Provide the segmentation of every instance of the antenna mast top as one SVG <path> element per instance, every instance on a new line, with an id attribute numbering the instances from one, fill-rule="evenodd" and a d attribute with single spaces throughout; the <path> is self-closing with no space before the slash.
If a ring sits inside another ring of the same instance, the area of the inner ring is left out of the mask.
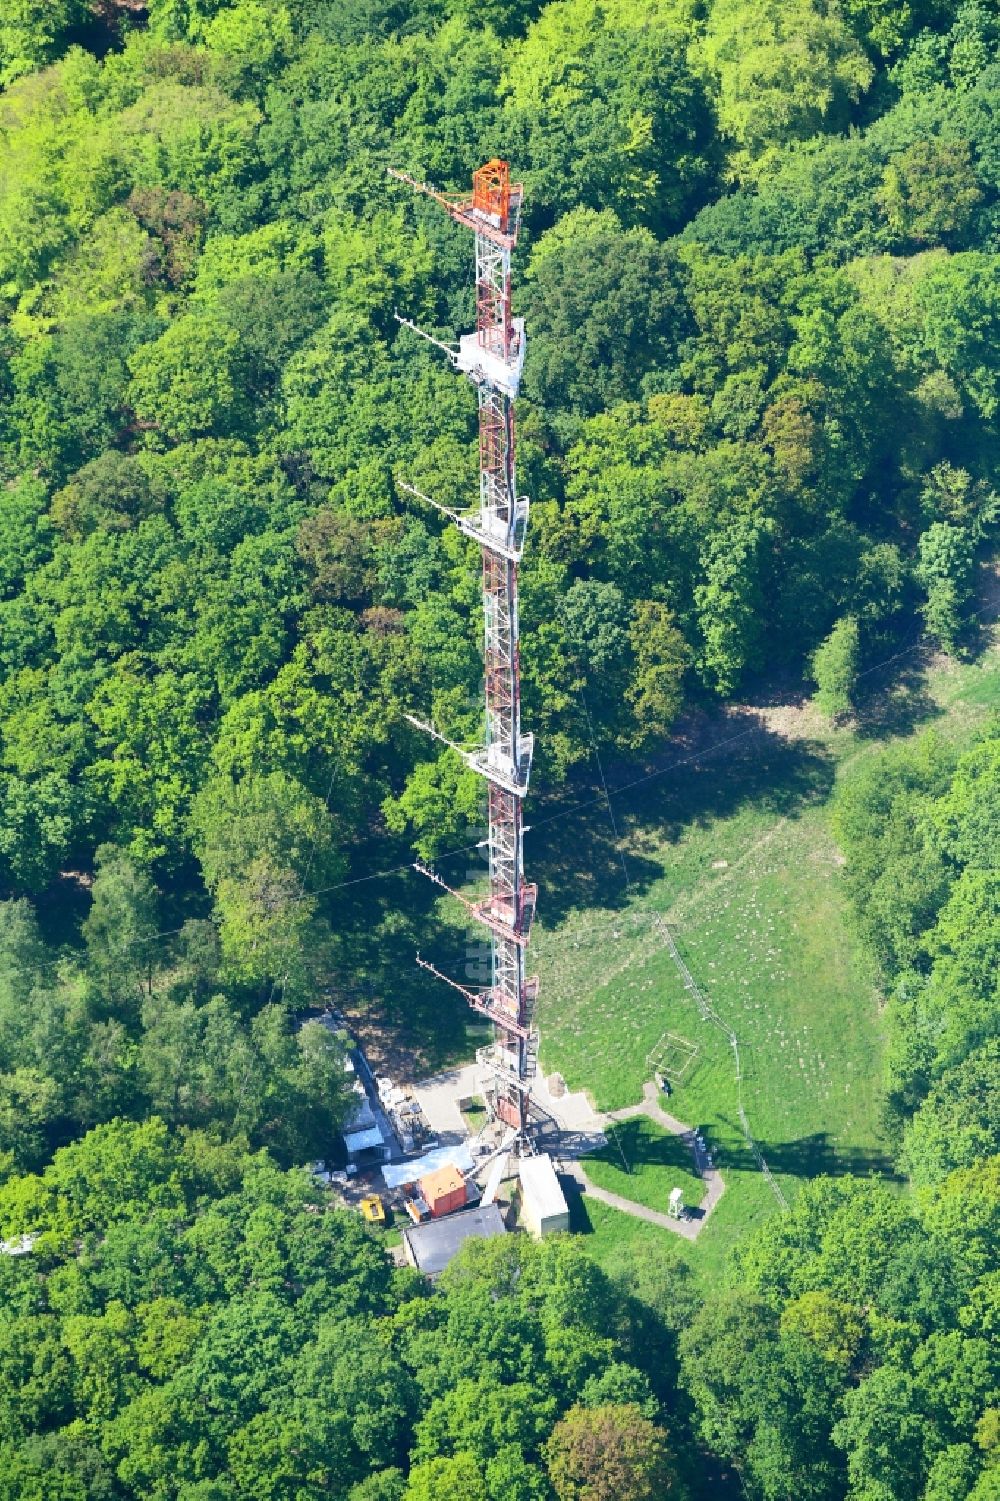
<path id="1" fill-rule="evenodd" d="M 389 175 L 440 204 L 456 222 L 491 241 L 501 249 L 509 253 L 515 246 L 518 234 L 524 184 L 511 182 L 509 163 L 495 157 L 474 172 L 472 194 L 448 194 L 398 169 L 387 168 Z"/>
<path id="2" fill-rule="evenodd" d="M 484 216 L 497 228 L 507 234 L 509 223 L 511 199 L 510 172 L 508 163 L 500 159 L 493 158 L 473 174 L 473 188 L 472 211 L 476 216 Z"/>

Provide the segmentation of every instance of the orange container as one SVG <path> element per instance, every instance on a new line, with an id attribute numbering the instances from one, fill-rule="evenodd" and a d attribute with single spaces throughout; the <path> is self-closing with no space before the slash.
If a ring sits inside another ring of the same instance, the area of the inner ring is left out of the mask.
<path id="1" fill-rule="evenodd" d="M 427 1204 L 432 1218 L 439 1218 L 465 1206 L 467 1199 L 467 1192 L 465 1180 L 457 1168 L 451 1165 L 447 1165 L 419 1179 L 420 1192 Z"/>

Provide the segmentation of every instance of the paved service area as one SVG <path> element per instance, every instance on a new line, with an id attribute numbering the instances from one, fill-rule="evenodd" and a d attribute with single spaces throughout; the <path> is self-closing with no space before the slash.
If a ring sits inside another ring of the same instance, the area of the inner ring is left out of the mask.
<path id="1" fill-rule="evenodd" d="M 420 1107 L 430 1129 L 444 1144 L 455 1138 L 464 1140 L 468 1133 L 458 1103 L 482 1092 L 479 1077 L 480 1071 L 477 1065 L 471 1064 L 457 1069 L 447 1070 L 413 1085 L 412 1093 Z"/>
<path id="2" fill-rule="evenodd" d="M 469 1064 L 457 1069 L 447 1070 L 414 1084 L 412 1091 L 432 1131 L 444 1140 L 467 1135 L 466 1126 L 459 1107 L 460 1102 L 474 1096 L 484 1096 L 484 1076 L 478 1064 Z M 544 1113 L 552 1118 L 563 1132 L 581 1138 L 580 1150 L 592 1150 L 603 1142 L 605 1116 L 595 1109 L 582 1091 L 552 1096 L 545 1080 L 540 1074 L 531 1082 L 532 1097 Z"/>
<path id="3" fill-rule="evenodd" d="M 557 1138 L 546 1142 L 546 1149 L 559 1159 L 560 1166 L 574 1177 L 584 1192 L 613 1207 L 690 1240 L 695 1240 L 725 1188 L 723 1179 L 698 1141 L 695 1130 L 662 1109 L 660 1092 L 654 1082 L 646 1083 L 642 1103 L 607 1115 L 595 1109 L 583 1091 L 552 1096 L 541 1073 L 532 1081 L 532 1098 L 558 1129 Z M 685 1141 L 692 1153 L 695 1168 L 706 1187 L 701 1204 L 681 1221 L 591 1184 L 581 1158 L 603 1145 L 608 1120 L 624 1120 L 642 1113 Z M 439 1073 L 414 1085 L 412 1091 L 432 1131 L 443 1146 L 466 1140 L 468 1133 L 459 1102 L 483 1095 L 484 1081 L 482 1071 L 476 1063 Z"/>

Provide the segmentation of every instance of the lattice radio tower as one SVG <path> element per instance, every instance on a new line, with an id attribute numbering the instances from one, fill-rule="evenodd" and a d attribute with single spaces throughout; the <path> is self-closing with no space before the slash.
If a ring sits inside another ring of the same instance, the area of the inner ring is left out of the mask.
<path id="1" fill-rule="evenodd" d="M 476 331 L 460 337 L 458 349 L 430 339 L 478 389 L 480 489 L 478 510 L 456 513 L 406 483 L 402 489 L 445 512 L 482 550 L 485 627 L 485 744 L 471 751 L 453 746 L 488 783 L 489 895 L 473 903 L 453 892 L 491 933 L 491 982 L 486 989 L 471 989 L 447 977 L 418 955 L 418 963 L 459 991 L 473 1008 L 494 1024 L 494 1044 L 477 1055 L 492 1077 L 487 1094 L 494 1113 L 526 1143 L 529 1123 L 530 1086 L 538 1043 L 530 1024 L 539 981 L 525 976 L 526 952 L 538 888 L 523 879 L 523 801 L 528 785 L 534 738 L 521 730 L 517 568 L 523 551 L 530 502 L 516 493 L 514 409 L 525 355 L 525 320 L 511 316 L 511 258 L 519 226 L 523 187 L 511 183 L 508 163 L 494 159 L 473 174 L 472 196 L 447 195 L 390 168 L 391 175 L 438 202 L 454 221 L 474 232 L 476 264 Z M 451 745 L 433 726 L 408 716 L 415 725 Z M 451 891 L 435 872 L 418 865 L 433 881 Z M 397 314 L 398 322 L 427 338 L 431 337 Z"/>

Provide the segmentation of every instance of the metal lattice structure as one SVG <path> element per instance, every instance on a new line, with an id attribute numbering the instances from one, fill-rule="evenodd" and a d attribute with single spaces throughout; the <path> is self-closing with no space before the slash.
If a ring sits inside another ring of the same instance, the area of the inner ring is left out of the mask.
<path id="1" fill-rule="evenodd" d="M 391 174 L 441 204 L 453 220 L 475 234 L 476 330 L 460 338 L 458 350 L 431 339 L 477 388 L 479 416 L 480 490 L 478 510 L 458 513 L 438 505 L 482 550 L 484 616 L 485 744 L 471 751 L 455 747 L 487 783 L 489 874 L 489 895 L 477 902 L 458 897 L 491 934 L 490 986 L 476 991 L 449 979 L 418 956 L 419 964 L 455 987 L 475 1010 L 494 1024 L 494 1044 L 477 1055 L 490 1074 L 489 1102 L 496 1116 L 526 1140 L 536 1044 L 531 1021 L 538 981 L 526 976 L 526 952 L 538 888 L 524 881 L 522 802 L 528 787 L 534 739 L 521 730 L 518 604 L 518 566 L 523 550 L 530 503 L 516 492 L 514 410 L 525 354 L 525 323 L 511 315 L 511 256 L 516 242 L 522 197 L 521 185 L 511 183 L 508 163 L 493 159 L 473 174 L 472 196 L 448 196 L 398 171 Z M 444 741 L 432 725 L 411 721 Z M 433 871 L 417 868 L 450 891 Z M 407 484 L 407 492 L 437 504 Z M 408 319 L 398 318 L 403 325 L 421 333 Z"/>

